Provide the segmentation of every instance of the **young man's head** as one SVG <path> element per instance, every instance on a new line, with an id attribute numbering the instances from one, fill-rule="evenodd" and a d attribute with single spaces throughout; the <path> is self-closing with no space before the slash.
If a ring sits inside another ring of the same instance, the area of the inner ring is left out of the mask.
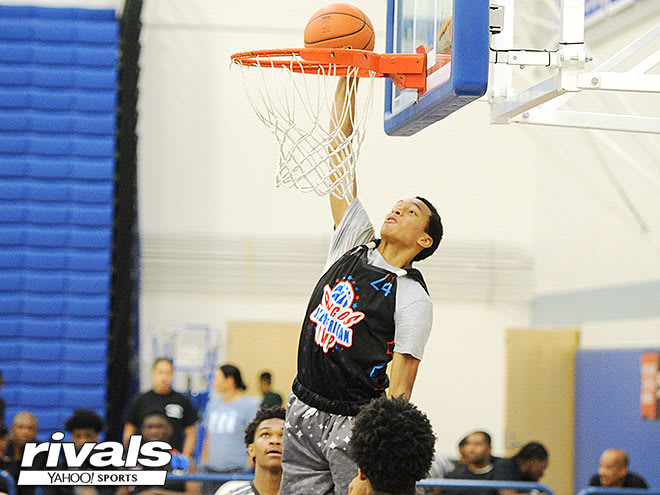
<path id="1" fill-rule="evenodd" d="M 283 432 L 285 417 L 285 410 L 281 407 L 273 407 L 271 408 L 263 408 L 258 411 L 255 417 L 246 428 L 244 439 L 247 449 L 248 455 L 255 465 L 255 475 L 258 470 L 266 470 L 277 473 L 281 471 L 281 461 Z"/>
<path id="2" fill-rule="evenodd" d="M 491 438 L 489 434 L 483 431 L 475 431 L 467 436 L 464 449 L 465 451 L 465 458 L 469 467 L 478 468 L 482 468 L 490 464 L 491 456 Z"/>
<path id="3" fill-rule="evenodd" d="M 173 427 L 169 419 L 162 412 L 154 412 L 146 415 L 143 419 L 140 431 L 144 441 L 147 442 L 156 441 L 169 442 L 173 433 Z"/>
<path id="4" fill-rule="evenodd" d="M 264 372 L 260 374 L 260 390 L 262 394 L 264 394 L 270 390 L 272 382 L 272 376 L 270 372 Z"/>
<path id="5" fill-rule="evenodd" d="M 17 413 L 12 422 L 11 431 L 11 438 L 15 446 L 16 447 L 22 450 L 26 443 L 36 441 L 38 430 L 37 418 L 30 411 L 24 411 Z"/>
<path id="6" fill-rule="evenodd" d="M 415 483 L 424 478 L 429 471 L 433 459 L 435 439 L 430 422 L 424 413 L 402 398 L 388 399 L 384 396 L 365 405 L 355 419 L 348 450 L 350 456 L 359 468 L 358 478 L 368 481 L 375 492 L 386 494 L 415 494 Z"/>
<path id="7" fill-rule="evenodd" d="M 221 366 L 216 370 L 214 378 L 214 387 L 217 392 L 223 394 L 229 393 L 238 390 L 246 390 L 246 386 L 243 381 L 240 371 L 237 367 L 230 364 L 226 364 Z"/>
<path id="8" fill-rule="evenodd" d="M 417 197 L 401 200 L 395 204 L 390 213 L 388 213 L 381 227 L 380 235 L 383 240 L 396 243 L 408 247 L 412 247 L 418 250 L 412 261 L 419 261 L 425 259 L 435 252 L 442 238 L 443 230 L 440 216 L 434 206 L 425 198 L 418 196 Z"/>
<path id="9" fill-rule="evenodd" d="M 517 464 L 520 471 L 525 478 L 525 481 L 532 481 L 536 482 L 540 480 L 548 466 L 548 453 L 545 447 L 541 444 L 537 442 L 530 442 L 522 447 L 517 454 L 513 457 Z"/>
<path id="10" fill-rule="evenodd" d="M 94 443 L 98 442 L 100 434 L 103 429 L 103 421 L 100 416 L 93 411 L 88 409 L 77 409 L 73 414 L 65 423 L 65 430 L 71 434 L 71 438 L 77 451 L 80 451 L 85 443 Z"/>
<path id="11" fill-rule="evenodd" d="M 156 359 L 152 367 L 152 379 L 154 392 L 164 395 L 167 394 L 171 391 L 171 385 L 174 375 L 173 361 L 168 358 L 161 357 Z"/>
<path id="12" fill-rule="evenodd" d="M 621 487 L 628 472 L 628 457 L 625 451 L 621 449 L 608 449 L 601 454 L 598 473 L 602 487 Z"/>

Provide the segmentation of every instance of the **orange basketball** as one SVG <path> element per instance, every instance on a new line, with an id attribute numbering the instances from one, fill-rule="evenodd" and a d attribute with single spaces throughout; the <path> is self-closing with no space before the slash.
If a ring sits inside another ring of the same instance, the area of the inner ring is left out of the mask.
<path id="1" fill-rule="evenodd" d="M 375 42 L 375 34 L 371 21 L 360 9 L 348 4 L 331 4 L 316 12 L 307 23 L 304 34 L 304 43 L 306 48 L 347 48 L 367 50 L 373 50 Z"/>

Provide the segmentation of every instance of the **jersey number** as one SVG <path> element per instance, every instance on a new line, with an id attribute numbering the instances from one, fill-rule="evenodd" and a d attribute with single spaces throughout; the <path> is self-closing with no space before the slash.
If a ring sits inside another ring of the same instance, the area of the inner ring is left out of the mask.
<path id="1" fill-rule="evenodd" d="M 382 284 L 379 288 L 378 284 L 385 281 L 389 276 L 390 275 L 386 275 L 386 276 L 382 278 L 375 281 L 371 282 L 371 286 L 378 291 L 381 290 L 383 291 L 385 296 L 389 295 L 392 289 L 392 284 L 388 282 Z"/>

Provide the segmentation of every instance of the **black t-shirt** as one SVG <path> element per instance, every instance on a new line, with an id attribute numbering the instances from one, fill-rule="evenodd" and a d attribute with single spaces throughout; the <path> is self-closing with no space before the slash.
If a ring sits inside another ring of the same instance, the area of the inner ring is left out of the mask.
<path id="1" fill-rule="evenodd" d="M 491 465 L 491 469 L 478 473 L 472 472 L 466 465 L 460 464 L 454 470 L 446 475 L 445 479 L 466 480 L 494 480 L 494 465 Z M 448 488 L 441 491 L 442 494 L 460 495 L 497 495 L 498 491 L 494 489 L 475 489 L 453 488 Z"/>
<path id="2" fill-rule="evenodd" d="M 126 421 L 132 424 L 137 428 L 138 432 L 144 417 L 149 414 L 157 412 L 165 414 L 170 420 L 174 428 L 171 446 L 180 451 L 183 449 L 184 434 L 184 429 L 195 424 L 198 419 L 198 412 L 187 397 L 175 391 L 171 391 L 167 394 L 157 394 L 152 390 L 136 397 L 132 402 L 128 410 Z"/>
<path id="3" fill-rule="evenodd" d="M 648 488 L 646 481 L 639 475 L 635 473 L 628 472 L 624 478 L 622 488 Z M 592 476 L 589 482 L 589 486 L 602 486 L 599 475 L 596 474 Z"/>
<path id="4" fill-rule="evenodd" d="M 511 458 L 504 458 L 494 462 L 493 479 L 495 480 L 510 481 L 521 481 L 528 482 L 533 481 L 521 471 L 515 459 Z"/>

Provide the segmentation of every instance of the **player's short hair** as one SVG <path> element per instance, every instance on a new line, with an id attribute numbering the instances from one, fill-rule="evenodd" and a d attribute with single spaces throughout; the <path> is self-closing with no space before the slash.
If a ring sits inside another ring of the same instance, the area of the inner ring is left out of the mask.
<path id="1" fill-rule="evenodd" d="M 65 424 L 65 430 L 71 433 L 75 430 L 86 429 L 91 429 L 97 433 L 102 433 L 104 424 L 102 419 L 95 411 L 88 409 L 77 409 L 67 420 Z"/>
<path id="2" fill-rule="evenodd" d="M 436 209 L 430 201 L 420 196 L 415 197 L 423 202 L 430 210 L 431 212 L 428 223 L 424 231 L 432 238 L 433 242 L 431 246 L 420 251 L 413 259 L 413 261 L 419 261 L 427 258 L 433 254 L 438 247 L 443 235 L 443 228 L 441 218 Z"/>
<path id="3" fill-rule="evenodd" d="M 372 401 L 361 409 L 355 420 L 348 448 L 349 454 L 376 491 L 402 493 L 413 490 L 416 482 L 424 478 L 430 470 L 433 458 L 435 439 L 429 419 L 417 407 L 401 398 L 388 399 L 383 396 Z"/>
<path id="4" fill-rule="evenodd" d="M 148 418 L 156 416 L 157 417 L 164 418 L 167 423 L 173 428 L 173 424 L 171 420 L 164 412 L 160 411 L 150 411 L 142 417 L 142 419 L 140 423 L 140 427 L 141 429 L 144 425 L 144 424 Z"/>
<path id="5" fill-rule="evenodd" d="M 165 362 L 169 363 L 172 368 L 174 367 L 172 359 L 165 357 L 159 357 L 155 359 L 152 365 L 152 371 L 156 366 L 157 364 L 161 362 Z"/>
<path id="6" fill-rule="evenodd" d="M 236 388 L 240 390 L 246 390 L 247 388 L 242 379 L 240 371 L 236 366 L 230 364 L 226 364 L 219 367 L 219 368 L 225 377 L 232 377 L 234 380 Z"/>
<path id="7" fill-rule="evenodd" d="M 276 418 L 284 420 L 285 418 L 285 409 L 281 407 L 271 407 L 267 408 L 262 408 L 258 410 L 253 420 L 248 425 L 245 430 L 244 440 L 246 447 L 255 442 L 255 434 L 258 427 L 262 422 L 271 419 Z"/>
<path id="8" fill-rule="evenodd" d="M 515 460 L 522 462 L 530 460 L 537 460 L 546 461 L 548 458 L 548 451 L 541 443 L 537 442 L 529 442 L 520 449 L 517 454 L 513 456 Z"/>

